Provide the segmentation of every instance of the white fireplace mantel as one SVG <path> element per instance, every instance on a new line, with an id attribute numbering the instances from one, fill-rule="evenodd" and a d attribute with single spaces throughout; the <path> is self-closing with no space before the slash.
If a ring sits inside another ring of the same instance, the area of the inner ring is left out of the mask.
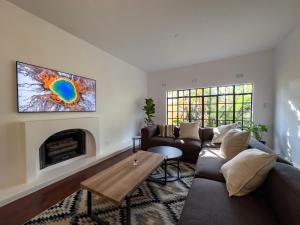
<path id="1" fill-rule="evenodd" d="M 67 177 L 75 173 L 85 169 L 122 152 L 128 150 L 129 144 L 127 147 L 108 153 L 100 149 L 100 144 L 99 137 L 100 133 L 99 128 L 99 119 L 94 117 L 88 118 L 79 118 L 57 119 L 34 121 L 29 121 L 21 122 L 23 129 L 23 135 L 22 139 L 24 151 L 25 152 L 24 159 L 25 164 L 24 169 L 24 182 L 11 186 L 0 189 L 0 207 L 22 197 Z M 65 161 L 40 170 L 39 161 L 39 147 L 48 137 L 56 133 L 68 129 L 83 129 L 86 133 L 86 154 Z"/>
<path id="2" fill-rule="evenodd" d="M 71 167 L 74 163 L 74 167 L 78 166 L 78 162 L 76 162 L 84 157 L 88 157 L 95 156 L 100 154 L 99 147 L 99 125 L 98 118 L 69 118 L 67 119 L 44 120 L 38 121 L 25 121 L 24 124 L 25 156 L 26 164 L 26 182 L 28 183 L 33 181 L 38 178 L 41 173 L 46 176 L 48 172 L 53 174 L 54 170 L 60 170 L 61 167 Z M 42 144 L 47 138 L 56 133 L 67 129 L 83 129 L 86 133 L 86 153 L 85 155 L 62 162 L 49 167 L 42 170 L 40 170 L 39 159 L 39 149 Z"/>

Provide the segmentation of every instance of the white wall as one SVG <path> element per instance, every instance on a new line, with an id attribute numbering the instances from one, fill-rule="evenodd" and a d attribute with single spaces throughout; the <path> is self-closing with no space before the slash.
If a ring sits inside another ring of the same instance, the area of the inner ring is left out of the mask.
<path id="1" fill-rule="evenodd" d="M 300 25 L 295 30 L 290 33 L 278 46 L 275 51 L 275 63 L 276 85 L 275 127 L 274 134 L 274 145 L 276 150 L 293 162 L 296 166 L 300 167 Z"/>
<path id="2" fill-rule="evenodd" d="M 153 97 L 156 105 L 156 115 L 155 122 L 160 123 L 166 123 L 166 91 L 179 89 L 201 87 L 207 87 L 219 85 L 234 84 L 252 82 L 254 85 L 253 108 L 254 112 L 253 117 L 255 121 L 269 125 L 271 129 L 265 138 L 269 146 L 272 146 L 273 106 L 273 50 L 268 50 L 257 53 L 204 63 L 151 73 L 148 74 L 148 96 Z M 243 78 L 237 78 L 236 74 L 244 74 Z"/>
<path id="3" fill-rule="evenodd" d="M 147 93 L 147 78 L 144 72 L 120 60 L 76 37 L 42 20 L 6 1 L 0 1 L 0 98 L 0 188 L 18 183 L 22 180 L 24 165 L 22 161 L 23 147 L 18 137 L 20 121 L 86 117 L 99 117 L 100 135 L 100 151 L 104 154 L 109 154 L 131 145 L 131 136 L 137 133 L 143 122 L 143 113 L 140 109 L 143 104 L 143 100 Z M 25 114 L 17 113 L 15 60 L 16 60 L 89 77 L 97 80 L 97 113 L 43 113 Z"/>

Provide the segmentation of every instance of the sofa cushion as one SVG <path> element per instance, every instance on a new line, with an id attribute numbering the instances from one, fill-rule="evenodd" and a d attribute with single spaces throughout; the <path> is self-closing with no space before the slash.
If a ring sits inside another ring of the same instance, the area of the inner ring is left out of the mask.
<path id="1" fill-rule="evenodd" d="M 225 178 L 226 182 L 227 189 L 229 193 L 229 196 L 243 196 L 248 194 L 255 190 L 263 183 L 274 164 L 276 159 L 276 155 L 267 153 L 257 149 L 248 149 L 243 151 L 236 156 L 232 159 L 227 162 L 221 167 L 221 171 Z"/>
<path id="2" fill-rule="evenodd" d="M 187 138 L 199 140 L 200 139 L 199 132 L 199 122 L 195 122 L 191 123 L 181 123 L 180 126 L 179 134 L 179 138 Z"/>
<path id="3" fill-rule="evenodd" d="M 158 126 L 159 128 L 159 135 L 157 136 L 162 137 L 169 137 L 173 138 L 175 137 L 174 134 L 174 126 L 172 125 L 160 125 Z"/>
<path id="4" fill-rule="evenodd" d="M 196 163 L 199 153 L 201 150 L 201 142 L 200 140 L 190 139 L 182 139 L 178 138 L 173 141 L 171 146 L 181 149 L 183 152 L 183 154 L 181 160 L 193 163 Z"/>
<path id="5" fill-rule="evenodd" d="M 213 128 L 211 127 L 206 127 L 204 128 L 200 128 L 200 136 L 201 140 L 206 140 L 211 142 L 212 139 L 214 135 L 213 130 Z"/>
<path id="6" fill-rule="evenodd" d="M 229 131 L 228 131 L 224 137 L 221 144 L 220 150 L 221 152 L 228 161 L 237 155 L 242 151 L 248 148 L 248 145 L 250 137 L 250 132 L 246 131 L 242 131 L 238 129 L 233 129 Z"/>
<path id="7" fill-rule="evenodd" d="M 223 125 L 216 127 L 213 128 L 213 131 L 214 135 L 212 139 L 212 143 L 221 143 L 223 138 L 226 134 L 226 133 L 232 129 L 234 129 L 238 126 L 237 125 L 236 123 L 232 123 L 232 124 Z"/>
<path id="8" fill-rule="evenodd" d="M 270 203 L 274 211 L 282 224 L 295 225 L 300 225 L 300 214 L 299 216 L 300 208 L 300 170 L 292 166 L 282 163 L 275 163 L 274 167 L 270 172 L 268 177 L 264 185 L 265 191 Z"/>
<path id="9" fill-rule="evenodd" d="M 228 197 L 227 191 L 224 183 L 206 179 L 199 178 L 195 178 L 190 189 L 179 221 L 179 225 L 255 225 L 277 225 L 279 224 L 272 212 L 270 207 L 267 203 L 266 199 L 264 198 L 257 192 L 251 194 L 243 197 Z"/>
<path id="10" fill-rule="evenodd" d="M 199 157 L 196 164 L 195 175 L 196 178 L 205 178 L 218 181 L 225 182 L 225 177 L 221 174 L 220 170 L 221 166 L 227 161 L 220 155 L 220 151 L 219 149 L 205 148 L 199 153 Z"/>
<path id="11" fill-rule="evenodd" d="M 221 144 L 217 143 L 212 143 L 211 140 L 205 140 L 203 141 L 202 142 L 202 147 L 205 148 L 220 148 Z"/>

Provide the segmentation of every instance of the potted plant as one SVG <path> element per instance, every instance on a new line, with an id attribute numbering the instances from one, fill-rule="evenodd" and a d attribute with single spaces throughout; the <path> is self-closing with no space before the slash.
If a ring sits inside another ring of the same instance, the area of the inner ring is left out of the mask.
<path id="1" fill-rule="evenodd" d="M 268 132 L 268 126 L 264 124 L 260 124 L 258 123 L 252 122 L 249 127 L 246 128 L 246 130 L 248 130 L 252 135 L 253 136 L 259 141 L 264 144 L 266 143 L 266 142 L 262 140 L 262 136 L 264 132 Z"/>
<path id="2" fill-rule="evenodd" d="M 154 102 L 152 98 L 146 98 L 145 100 L 145 104 L 143 108 L 143 112 L 144 110 L 147 117 L 144 120 L 145 124 L 148 126 L 153 125 L 153 121 L 152 118 L 154 117 L 155 111 L 155 106 Z"/>

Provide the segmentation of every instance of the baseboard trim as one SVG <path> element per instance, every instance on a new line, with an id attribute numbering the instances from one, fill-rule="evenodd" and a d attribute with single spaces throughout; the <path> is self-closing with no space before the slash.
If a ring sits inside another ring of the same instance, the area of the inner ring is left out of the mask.
<path id="1" fill-rule="evenodd" d="M 19 199 L 35 192 L 39 190 L 57 182 L 79 172 L 95 165 L 106 160 L 115 156 L 131 149 L 132 149 L 132 146 L 128 146 L 124 148 L 108 155 L 102 157 L 86 165 L 84 165 L 77 169 L 57 177 L 44 183 L 31 186 L 29 185 L 31 184 L 27 184 L 17 185 L 20 186 L 24 186 L 23 189 L 25 190 L 19 190 L 19 192 L 0 198 L 0 207 L 1 207 Z M 1 191 L 0 189 L 0 193 L 1 195 Z M 25 186 L 28 185 L 28 187 Z"/>

